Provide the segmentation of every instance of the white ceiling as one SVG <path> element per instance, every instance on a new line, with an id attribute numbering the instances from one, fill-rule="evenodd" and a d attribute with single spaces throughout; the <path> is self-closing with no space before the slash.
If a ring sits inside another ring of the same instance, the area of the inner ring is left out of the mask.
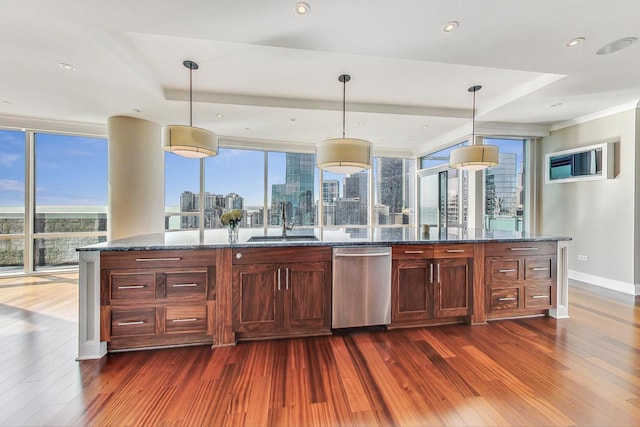
<path id="1" fill-rule="evenodd" d="M 337 77 L 345 72 L 353 77 L 346 87 L 347 115 L 346 132 L 349 137 L 369 139 L 377 152 L 396 150 L 418 154 L 469 134 L 472 97 L 467 88 L 478 83 L 484 87 L 477 95 L 478 124 L 500 122 L 549 126 L 638 101 L 640 94 L 640 42 L 611 55 L 596 55 L 596 51 L 609 42 L 626 37 L 640 37 L 640 0 L 398 0 L 308 0 L 312 11 L 304 17 L 294 14 L 294 0 L 126 0 L 4 0 L 0 8 L 0 115 L 105 125 L 109 116 L 128 115 L 166 124 L 189 124 L 188 94 L 189 72 L 181 62 L 191 58 L 201 67 L 193 73 L 194 98 L 193 125 L 214 131 L 222 137 L 292 142 L 305 145 L 342 134 L 342 86 Z M 457 30 L 446 35 L 440 28 L 451 19 L 461 22 Z M 565 48 L 565 43 L 576 36 L 587 40 L 574 48 Z M 58 63 L 71 63 L 77 70 L 65 72 Z"/>

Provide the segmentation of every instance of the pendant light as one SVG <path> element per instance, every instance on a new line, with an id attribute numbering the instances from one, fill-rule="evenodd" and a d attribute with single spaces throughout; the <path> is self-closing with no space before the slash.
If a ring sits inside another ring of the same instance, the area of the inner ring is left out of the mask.
<path id="1" fill-rule="evenodd" d="M 340 174 L 350 174 L 358 172 L 365 169 L 370 169 L 372 164 L 372 144 L 366 140 L 350 138 L 345 137 L 346 94 L 346 83 L 351 80 L 349 75 L 344 74 L 339 76 L 338 80 L 343 83 L 343 115 L 342 138 L 338 138 L 328 139 L 317 144 L 316 151 L 316 159 L 317 167 L 325 171 Z"/>
<path id="2" fill-rule="evenodd" d="M 162 141 L 163 149 L 178 155 L 189 158 L 200 158 L 217 155 L 218 147 L 218 138 L 216 134 L 208 130 L 192 126 L 193 118 L 192 107 L 193 101 L 192 76 L 193 70 L 199 69 L 198 64 L 190 60 L 184 60 L 183 65 L 190 70 L 189 72 L 190 81 L 189 94 L 189 126 L 179 125 L 171 125 L 163 127 L 162 132 Z"/>
<path id="3" fill-rule="evenodd" d="M 476 85 L 469 88 L 468 91 L 473 93 L 472 129 L 470 145 L 457 148 L 450 153 L 449 163 L 452 168 L 474 171 L 478 171 L 490 167 L 498 165 L 498 160 L 499 154 L 497 146 L 489 145 L 484 145 L 480 139 L 480 144 L 476 144 L 475 125 L 475 103 L 476 93 L 482 86 Z"/>

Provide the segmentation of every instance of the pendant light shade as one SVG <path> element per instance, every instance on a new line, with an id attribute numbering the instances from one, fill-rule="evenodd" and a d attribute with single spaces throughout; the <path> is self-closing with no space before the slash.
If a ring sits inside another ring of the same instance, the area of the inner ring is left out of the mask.
<path id="1" fill-rule="evenodd" d="M 350 138 L 345 138 L 346 92 L 346 84 L 350 79 L 350 75 L 341 75 L 338 80 L 343 83 L 343 129 L 342 138 L 336 138 L 328 139 L 317 144 L 316 149 L 316 159 L 317 167 L 325 171 L 340 174 L 350 174 L 358 172 L 365 169 L 370 169 L 372 164 L 372 144 L 366 140 Z"/>
<path id="2" fill-rule="evenodd" d="M 192 79 L 192 71 L 198 69 L 198 64 L 189 60 L 184 60 L 183 65 L 190 70 L 189 107 L 190 105 L 190 115 L 189 126 L 181 125 L 171 125 L 163 127 L 162 132 L 162 141 L 163 149 L 178 155 L 189 158 L 201 158 L 216 155 L 218 150 L 218 138 L 216 134 L 208 130 L 192 126 L 192 106 L 193 102 Z"/>
<path id="3" fill-rule="evenodd" d="M 480 144 L 477 144 L 475 132 L 475 93 L 482 87 L 477 85 L 469 88 L 468 91 L 473 93 L 472 129 L 471 145 L 457 148 L 450 153 L 449 165 L 453 168 L 471 171 L 477 171 L 498 165 L 499 151 L 497 146 Z"/>

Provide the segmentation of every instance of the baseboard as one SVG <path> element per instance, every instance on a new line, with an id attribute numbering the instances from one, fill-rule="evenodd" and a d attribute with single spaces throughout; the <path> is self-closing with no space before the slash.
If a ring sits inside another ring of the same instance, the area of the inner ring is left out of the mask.
<path id="1" fill-rule="evenodd" d="M 570 270 L 569 269 L 568 274 L 569 279 L 571 279 L 608 289 L 632 295 L 640 295 L 640 285 L 636 285 L 602 277 L 576 271 Z"/>

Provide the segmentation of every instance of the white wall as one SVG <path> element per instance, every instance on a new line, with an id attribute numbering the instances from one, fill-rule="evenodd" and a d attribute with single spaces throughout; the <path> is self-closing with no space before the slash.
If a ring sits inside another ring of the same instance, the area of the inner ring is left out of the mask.
<path id="1" fill-rule="evenodd" d="M 555 131 L 543 139 L 538 159 L 539 184 L 539 217 L 538 230 L 541 234 L 570 236 L 573 240 L 569 246 L 570 256 L 569 263 L 570 277 L 629 293 L 635 293 L 636 273 L 636 249 L 638 245 L 636 217 L 640 215 L 636 206 L 637 173 L 636 168 L 638 153 L 636 146 L 638 135 L 636 128 L 638 110 L 634 109 Z M 546 166 L 543 161 L 547 153 L 594 144 L 602 142 L 616 142 L 615 159 L 616 179 L 608 180 L 544 184 Z M 578 261 L 578 255 L 587 255 L 588 261 Z"/>

